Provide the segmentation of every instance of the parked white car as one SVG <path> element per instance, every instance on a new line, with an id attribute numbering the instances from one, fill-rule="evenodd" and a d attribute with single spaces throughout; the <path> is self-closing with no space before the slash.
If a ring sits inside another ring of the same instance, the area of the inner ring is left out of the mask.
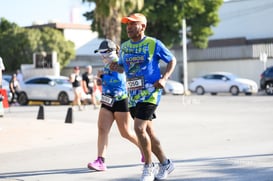
<path id="1" fill-rule="evenodd" d="M 40 76 L 36 77 L 33 77 L 26 80 L 24 82 L 21 86 L 21 89 L 17 100 L 20 105 L 26 105 L 31 101 L 42 101 L 46 104 L 51 104 L 51 101 L 56 101 L 60 103 L 62 105 L 68 105 L 74 99 L 74 95 L 72 85 L 69 81 L 69 78 L 64 76 Z"/>
<path id="2" fill-rule="evenodd" d="M 172 80 L 168 79 L 166 82 L 166 84 L 163 90 L 163 94 L 168 94 L 179 95 L 183 95 L 184 93 L 184 88 L 183 84 L 177 81 Z"/>
<path id="3" fill-rule="evenodd" d="M 189 86 L 190 91 L 194 92 L 199 95 L 202 95 L 206 93 L 212 93 L 210 94 L 215 95 L 218 93 L 230 93 L 233 95 L 237 95 L 240 93 L 245 93 L 246 95 L 250 95 L 258 92 L 258 87 L 256 82 L 252 80 L 243 78 L 240 78 L 231 73 L 227 72 L 214 72 L 205 75 L 201 77 L 193 79 Z"/>

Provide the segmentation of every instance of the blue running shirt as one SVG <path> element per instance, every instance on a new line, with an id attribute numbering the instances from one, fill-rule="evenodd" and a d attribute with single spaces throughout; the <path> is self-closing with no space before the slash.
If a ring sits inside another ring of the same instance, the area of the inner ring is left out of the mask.
<path id="1" fill-rule="evenodd" d="M 153 85 L 156 81 L 160 79 L 161 75 L 160 70 L 160 60 L 162 60 L 166 63 L 169 63 L 173 58 L 172 54 L 165 46 L 161 41 L 151 37 L 144 37 L 141 41 L 137 42 L 132 42 L 129 40 L 125 42 L 121 45 L 119 64 L 122 65 L 126 73 L 127 83 L 127 87 L 129 91 L 129 107 L 134 107 L 139 102 L 146 102 L 158 105 L 161 99 L 162 89 L 156 89 Z"/>
<path id="2" fill-rule="evenodd" d="M 102 81 L 102 95 L 107 95 L 111 97 L 116 101 L 122 100 L 128 97 L 128 94 L 126 86 L 126 80 L 125 75 L 124 73 L 120 73 L 113 71 L 111 71 L 107 65 L 105 66 L 104 67 Z"/>

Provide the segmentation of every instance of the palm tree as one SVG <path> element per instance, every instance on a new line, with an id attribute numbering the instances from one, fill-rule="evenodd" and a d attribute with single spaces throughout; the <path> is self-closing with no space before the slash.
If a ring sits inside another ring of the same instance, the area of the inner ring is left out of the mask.
<path id="1" fill-rule="evenodd" d="M 107 38 L 113 40 L 115 43 L 120 44 L 121 38 L 121 19 L 122 17 L 127 15 L 135 10 L 140 10 L 144 5 L 144 0 L 83 0 L 83 2 L 95 3 L 96 5 L 95 9 L 91 11 L 84 14 L 85 15 L 87 19 L 92 20 L 92 29 L 99 32 L 99 36 Z"/>

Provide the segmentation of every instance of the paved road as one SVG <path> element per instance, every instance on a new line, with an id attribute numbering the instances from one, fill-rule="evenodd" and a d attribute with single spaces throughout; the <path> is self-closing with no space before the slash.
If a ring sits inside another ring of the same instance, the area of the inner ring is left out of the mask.
<path id="1" fill-rule="evenodd" d="M 170 175 L 169 180 L 176 181 L 263 181 L 273 181 L 273 96 L 239 96 L 235 97 L 226 95 L 214 96 L 189 96 L 184 98 L 180 96 L 164 96 L 157 113 L 158 118 L 154 122 L 155 128 L 165 151 L 175 163 L 176 167 L 175 171 Z M 137 181 L 141 172 L 140 154 L 135 146 L 119 136 L 116 125 L 114 125 L 110 135 L 110 142 L 106 160 L 108 167 L 108 172 L 93 172 L 86 168 L 87 162 L 94 160 L 96 156 L 97 120 L 98 111 L 88 107 L 83 111 L 73 111 L 73 124 L 64 123 L 69 106 L 44 106 L 44 120 L 36 120 L 39 106 L 30 106 L 22 107 L 18 106 L 7 109 L 3 118 L 0 118 L 0 181 L 88 181 L 92 180 L 99 181 Z"/>

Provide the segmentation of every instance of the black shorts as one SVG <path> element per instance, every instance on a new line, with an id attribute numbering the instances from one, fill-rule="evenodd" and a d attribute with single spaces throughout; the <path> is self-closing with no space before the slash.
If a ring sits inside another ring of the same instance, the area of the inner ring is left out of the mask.
<path id="1" fill-rule="evenodd" d="M 115 101 L 112 107 L 109 106 L 102 103 L 101 108 L 104 108 L 114 113 L 115 112 L 129 112 L 128 103 L 128 98 L 118 101 Z"/>
<path id="2" fill-rule="evenodd" d="M 151 120 L 156 118 L 155 111 L 157 107 L 157 105 L 149 103 L 145 103 L 145 102 L 143 103 L 137 103 L 136 107 L 131 107 L 130 109 L 130 113 L 132 117 L 132 118 L 136 118 L 144 120 Z"/>
<path id="3" fill-rule="evenodd" d="M 88 93 L 86 94 L 91 94 L 92 96 L 93 92 L 93 87 L 88 87 Z"/>

